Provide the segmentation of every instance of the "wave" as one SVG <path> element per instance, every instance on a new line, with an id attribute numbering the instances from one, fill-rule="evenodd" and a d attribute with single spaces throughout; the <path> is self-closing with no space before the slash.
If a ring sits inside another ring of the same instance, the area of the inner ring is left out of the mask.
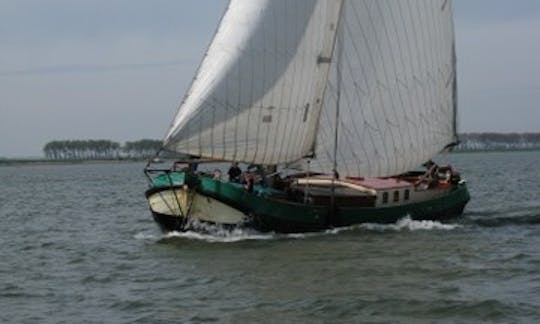
<path id="1" fill-rule="evenodd" d="M 174 239 L 178 238 L 204 241 L 212 243 L 231 243 L 252 240 L 271 240 L 275 238 L 275 234 L 267 234 L 249 230 L 247 229 L 216 229 L 216 231 L 210 232 L 201 232 L 193 230 L 189 230 L 182 232 L 171 232 L 164 235 L 164 239 Z"/>
<path id="2" fill-rule="evenodd" d="M 134 235 L 134 238 L 138 240 L 154 240 L 158 238 L 159 237 L 152 233 L 147 233 L 141 232 Z"/>
<path id="3" fill-rule="evenodd" d="M 401 231 L 405 230 L 409 231 L 430 230 L 453 230 L 462 226 L 458 224 L 444 224 L 440 222 L 436 221 L 424 220 L 414 220 L 409 216 L 407 216 L 392 224 L 385 224 L 369 223 L 356 225 L 356 228 L 359 228 L 372 231 L 382 231 L 380 232 L 389 231 Z"/>
<path id="4" fill-rule="evenodd" d="M 387 232 L 434 230 L 452 230 L 462 226 L 458 224 L 444 224 L 436 221 L 420 220 L 412 220 L 410 216 L 406 216 L 395 223 L 389 224 L 366 223 L 343 227 L 334 228 L 319 232 L 299 233 L 284 234 L 272 232 L 263 233 L 250 228 L 229 228 L 218 225 L 195 222 L 191 223 L 186 231 L 175 231 L 157 236 L 153 234 L 145 233 L 139 233 L 135 235 L 135 239 L 156 241 L 182 239 L 201 241 L 212 243 L 231 243 L 245 241 L 276 240 L 299 239 L 304 239 L 321 236 L 336 235 L 346 232 L 364 231 Z"/>
<path id="5" fill-rule="evenodd" d="M 511 216 L 499 216 L 491 214 L 492 215 L 483 215 L 478 217 L 470 215 L 466 221 L 480 226 L 489 227 L 515 226 L 526 225 L 540 225 L 540 214 L 530 214 Z"/>

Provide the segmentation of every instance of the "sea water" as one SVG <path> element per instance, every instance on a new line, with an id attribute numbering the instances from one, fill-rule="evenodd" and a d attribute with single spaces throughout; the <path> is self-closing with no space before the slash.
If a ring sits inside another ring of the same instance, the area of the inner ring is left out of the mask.
<path id="1" fill-rule="evenodd" d="M 365 224 L 318 233 L 288 235 L 242 230 L 229 231 L 217 228 L 211 231 L 162 234 L 152 219 L 143 194 L 147 186 L 140 163 L 0 167 L 0 323 L 136 323 L 203 322 L 238 323 L 250 322 L 371 323 L 473 322 L 540 323 L 540 152 L 452 154 L 447 157 L 468 182 L 472 198 L 463 217 L 447 223 L 413 221 L 405 215 L 398 223 L 389 225 Z"/>

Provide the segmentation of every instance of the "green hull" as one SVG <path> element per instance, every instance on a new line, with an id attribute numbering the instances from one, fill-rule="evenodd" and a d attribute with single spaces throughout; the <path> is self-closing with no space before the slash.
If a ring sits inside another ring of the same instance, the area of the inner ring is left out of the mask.
<path id="1" fill-rule="evenodd" d="M 348 226 L 361 223 L 394 223 L 405 216 L 409 216 L 415 220 L 443 220 L 461 215 L 466 204 L 470 197 L 465 183 L 457 184 L 446 194 L 437 198 L 421 202 L 402 204 L 397 206 L 381 207 L 337 207 L 334 211 L 328 206 L 308 205 L 289 201 L 279 197 L 279 192 L 259 187 L 252 193 L 248 192 L 239 184 L 218 181 L 206 176 L 187 176 L 182 173 L 174 173 L 165 178 L 162 176 L 154 181 L 155 186 L 147 191 L 147 198 L 151 195 L 171 188 L 170 183 L 171 179 L 174 187 L 179 188 L 187 182 L 191 188 L 195 183 L 196 191 L 201 195 L 212 198 L 236 209 L 247 215 L 249 220 L 246 225 L 262 231 L 271 231 L 288 233 L 297 232 L 318 231 L 335 227 Z M 164 231 L 182 231 L 185 221 L 180 221 L 178 216 L 165 215 L 153 212 L 154 218 Z M 191 180 L 185 182 L 186 177 Z"/>

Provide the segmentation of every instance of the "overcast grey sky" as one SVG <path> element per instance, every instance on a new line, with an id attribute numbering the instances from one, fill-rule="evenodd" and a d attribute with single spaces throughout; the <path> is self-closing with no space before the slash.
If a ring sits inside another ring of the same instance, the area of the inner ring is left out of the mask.
<path id="1" fill-rule="evenodd" d="M 104 138 L 121 142 L 146 138 L 162 138 L 210 40 L 226 4 L 227 0 L 160 0 L 146 1 L 124 0 L 0 0 L 0 157 L 39 156 L 44 143 L 54 139 L 73 139 Z M 540 0 L 454 0 L 459 67 L 460 131 L 490 131 L 509 132 L 540 131 Z"/>

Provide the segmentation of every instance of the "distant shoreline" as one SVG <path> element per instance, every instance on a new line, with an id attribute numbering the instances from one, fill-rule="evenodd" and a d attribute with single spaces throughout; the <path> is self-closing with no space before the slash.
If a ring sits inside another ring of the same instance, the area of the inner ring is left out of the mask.
<path id="1" fill-rule="evenodd" d="M 45 159 L 5 158 L 0 158 L 0 167 L 17 166 L 32 166 L 55 165 L 67 165 L 90 164 L 108 164 L 131 163 L 137 162 L 144 163 L 148 161 L 148 159 L 138 159 L 134 158 L 128 159 L 107 159 L 85 160 L 51 160 Z M 486 153 L 507 153 L 530 152 L 540 151 L 540 148 L 532 148 L 530 149 L 506 149 L 484 150 L 456 150 L 449 153 L 452 154 Z"/>
<path id="2" fill-rule="evenodd" d="M 532 148 L 504 149 L 489 149 L 467 150 L 462 150 L 458 149 L 451 152 L 453 154 L 457 154 L 478 153 L 504 153 L 531 152 L 540 151 L 540 147 L 536 147 L 538 148 Z"/>
<path id="3" fill-rule="evenodd" d="M 33 166 L 56 165 L 67 165 L 90 164 L 114 164 L 123 163 L 140 162 L 142 163 L 148 161 L 145 159 L 114 159 L 92 160 L 58 160 L 36 159 L 7 159 L 3 158 L 5 159 L 0 159 L 0 167 L 5 166 L 5 167 L 12 166 Z"/>

